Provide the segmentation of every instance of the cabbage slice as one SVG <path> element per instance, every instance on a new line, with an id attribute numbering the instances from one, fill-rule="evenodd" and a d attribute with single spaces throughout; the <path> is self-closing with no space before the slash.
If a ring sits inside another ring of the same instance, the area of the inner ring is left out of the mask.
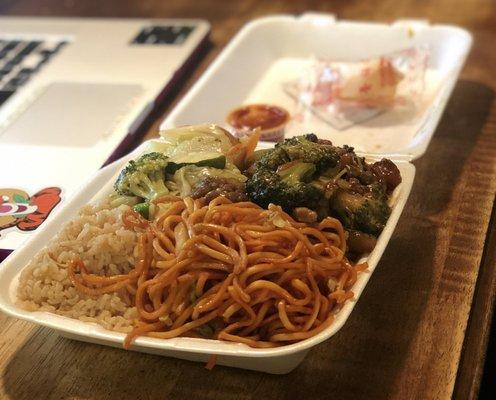
<path id="1" fill-rule="evenodd" d="M 166 141 L 164 142 L 177 146 L 184 142 L 196 141 L 200 138 L 208 142 L 217 142 L 220 149 L 227 150 L 231 147 L 240 142 L 226 130 L 218 125 L 212 124 L 201 124 L 199 125 L 189 125 L 165 130 L 160 132 L 161 137 Z"/>

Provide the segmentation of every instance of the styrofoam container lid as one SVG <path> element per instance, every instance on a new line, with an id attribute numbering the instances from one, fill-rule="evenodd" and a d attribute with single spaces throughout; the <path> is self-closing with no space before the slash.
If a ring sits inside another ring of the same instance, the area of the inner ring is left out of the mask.
<path id="1" fill-rule="evenodd" d="M 471 35 L 461 28 L 444 25 L 431 25 L 424 21 L 401 20 L 391 24 L 344 21 L 338 21 L 333 15 L 309 13 L 300 16 L 279 15 L 260 18 L 249 23 L 241 30 L 161 125 L 161 129 L 190 124 L 209 122 L 224 123 L 229 111 L 243 104 L 258 103 L 271 103 L 284 107 L 294 114 L 296 105 L 294 99 L 284 91 L 283 84 L 298 77 L 309 63 L 316 58 L 337 61 L 357 61 L 380 56 L 417 46 L 426 46 L 430 53 L 425 78 L 425 90 L 421 102 L 413 113 L 395 108 L 344 130 L 338 130 L 316 118 L 299 122 L 293 120 L 286 128 L 286 137 L 312 132 L 331 140 L 335 145 L 352 144 L 358 153 L 410 160 L 420 157 L 425 152 L 445 107 L 472 43 Z"/>
<path id="2" fill-rule="evenodd" d="M 467 32 L 455 27 L 398 22 L 391 25 L 340 21 L 329 15 L 306 14 L 300 17 L 286 16 L 265 17 L 251 22 L 242 29 L 164 122 L 160 128 L 209 122 L 223 122 L 229 111 L 240 105 L 260 98 L 267 102 L 276 100 L 279 88 L 271 84 L 290 71 L 289 63 L 315 56 L 351 60 L 375 56 L 404 48 L 414 42 L 431 45 L 430 67 L 441 77 L 438 90 L 419 121 L 414 124 L 393 124 L 395 129 L 382 128 L 362 135 L 347 129 L 346 133 L 314 129 L 319 136 L 328 137 L 336 144 L 349 144 L 372 158 L 386 155 L 395 159 L 403 179 L 393 198 L 392 213 L 373 251 L 366 257 L 369 267 L 367 272 L 360 274 L 352 289 L 356 299 L 347 302 L 336 314 L 335 323 L 314 337 L 290 345 L 269 349 L 254 349 L 243 344 L 183 337 L 166 340 L 147 337 L 138 337 L 134 346 L 135 350 L 205 362 L 210 354 L 217 354 L 219 364 L 276 373 L 287 373 L 301 362 L 309 349 L 336 333 L 346 321 L 366 285 L 390 239 L 413 184 L 415 167 L 408 161 L 423 154 L 434 131 L 470 46 L 471 38 Z M 61 224 L 75 216 L 80 207 L 97 198 L 108 194 L 116 174 L 128 160 L 144 151 L 145 144 L 133 153 L 101 170 L 34 235 L 23 248 L 11 255 L 0 268 L 0 309 L 13 316 L 55 329 L 72 338 L 115 346 L 121 346 L 125 334 L 106 330 L 100 326 L 44 312 L 27 312 L 16 305 L 16 287 L 21 270 L 60 228 Z M 286 132 L 290 134 L 301 134 L 307 132 Z M 409 36 L 409 30 L 416 33 Z"/>

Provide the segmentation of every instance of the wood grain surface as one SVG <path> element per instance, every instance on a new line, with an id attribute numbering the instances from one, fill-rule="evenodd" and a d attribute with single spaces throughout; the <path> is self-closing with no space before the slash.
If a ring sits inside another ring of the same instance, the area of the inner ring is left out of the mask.
<path id="1" fill-rule="evenodd" d="M 496 50 L 496 2 L 479 0 L 410 1 L 406 0 L 354 1 L 203 1 L 199 0 L 149 1 L 0 0 L 0 12 L 5 15 L 37 15 L 125 17 L 202 17 L 212 22 L 211 47 L 179 92 L 164 105 L 145 136 L 156 137 L 158 124 L 240 27 L 250 19 L 272 13 L 300 13 L 308 9 L 331 12 L 344 19 L 391 21 L 400 18 L 424 18 L 436 23 L 458 24 L 474 34 L 474 46 L 440 124 L 425 155 L 416 162 L 417 174 L 412 193 L 388 248 L 348 322 L 333 338 L 313 349 L 299 368 L 284 377 L 221 367 L 209 372 L 199 364 L 120 350 L 68 340 L 47 329 L 0 315 L 0 397 L 11 399 L 331 399 L 473 399 L 477 397 L 496 293 L 496 216 L 491 217 L 496 191 Z"/>

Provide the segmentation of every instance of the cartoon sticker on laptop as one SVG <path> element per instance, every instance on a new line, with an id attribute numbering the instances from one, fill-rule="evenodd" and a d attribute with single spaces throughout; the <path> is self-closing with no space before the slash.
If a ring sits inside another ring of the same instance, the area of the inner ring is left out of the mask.
<path id="1" fill-rule="evenodd" d="M 0 188 L 0 231 L 9 228 L 16 228 L 21 231 L 32 231 L 36 229 L 43 223 L 54 208 L 61 200 L 61 189 L 57 187 L 47 187 L 30 196 L 24 190 L 8 188 Z"/>

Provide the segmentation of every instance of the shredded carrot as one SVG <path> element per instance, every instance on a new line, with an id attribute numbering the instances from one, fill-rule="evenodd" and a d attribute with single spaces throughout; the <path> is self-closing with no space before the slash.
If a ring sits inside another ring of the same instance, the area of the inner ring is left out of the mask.
<path id="1" fill-rule="evenodd" d="M 244 144 L 245 148 L 245 161 L 252 157 L 253 154 L 258 144 L 260 137 L 261 133 L 261 129 L 260 128 L 256 128 L 253 132 L 243 144 Z"/>
<path id="2" fill-rule="evenodd" d="M 209 358 L 207 363 L 205 366 L 206 369 L 210 371 L 211 370 L 215 367 L 217 360 L 217 355 L 215 354 L 211 354 Z"/>

